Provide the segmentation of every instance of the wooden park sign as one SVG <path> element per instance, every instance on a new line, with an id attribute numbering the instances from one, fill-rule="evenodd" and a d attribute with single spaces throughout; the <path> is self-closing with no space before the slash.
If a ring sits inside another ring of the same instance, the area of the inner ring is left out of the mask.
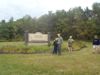
<path id="1" fill-rule="evenodd" d="M 26 45 L 31 44 L 41 44 L 39 45 L 48 44 L 49 46 L 50 40 L 50 33 L 46 34 L 40 33 L 42 32 L 31 33 L 25 32 L 25 43 Z"/>

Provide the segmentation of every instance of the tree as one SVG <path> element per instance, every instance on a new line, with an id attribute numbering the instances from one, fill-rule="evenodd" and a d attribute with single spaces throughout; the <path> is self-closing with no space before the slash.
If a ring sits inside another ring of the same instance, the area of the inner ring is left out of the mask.
<path id="1" fill-rule="evenodd" d="M 96 34 L 100 35 L 100 3 L 94 3 L 93 6 L 92 5 L 94 15 L 96 27 Z"/>

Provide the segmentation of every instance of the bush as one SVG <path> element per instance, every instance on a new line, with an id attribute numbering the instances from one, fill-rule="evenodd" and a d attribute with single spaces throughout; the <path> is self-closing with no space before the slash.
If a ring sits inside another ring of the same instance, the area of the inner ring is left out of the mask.
<path id="1" fill-rule="evenodd" d="M 46 45 L 29 45 L 27 46 L 23 44 L 25 43 L 19 42 L 1 42 L 0 45 L 0 53 L 40 53 L 51 52 L 53 49 L 53 45 L 50 46 Z M 87 46 L 83 43 L 85 42 L 79 41 L 75 41 L 73 44 L 73 48 L 75 51 L 80 50 L 85 47 Z M 62 53 L 64 51 L 68 51 L 67 46 L 67 42 L 64 42 L 62 46 Z"/>
<path id="2" fill-rule="evenodd" d="M 20 46 L 16 45 L 3 45 L 5 46 L 1 46 L 0 49 L 0 53 L 40 53 L 45 52 L 50 50 L 50 48 L 49 47 L 45 45 L 39 46 L 31 46 L 19 45 Z"/>

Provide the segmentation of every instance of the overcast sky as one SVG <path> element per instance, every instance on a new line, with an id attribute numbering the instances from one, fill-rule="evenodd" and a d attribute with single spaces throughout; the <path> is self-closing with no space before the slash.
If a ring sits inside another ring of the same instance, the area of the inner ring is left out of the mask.
<path id="1" fill-rule="evenodd" d="M 48 13 L 48 11 L 52 11 L 55 12 L 57 10 L 61 10 L 63 9 L 67 11 L 68 10 L 71 8 L 75 7 L 80 6 L 83 8 L 87 7 L 91 8 L 93 3 L 96 2 L 100 2 L 100 0 L 0 0 L 0 20 L 4 19 L 7 20 L 11 18 L 9 17 L 14 17 L 15 20 L 21 18 L 26 15 L 26 14 L 31 16 L 34 17 L 38 17 L 46 13 Z"/>

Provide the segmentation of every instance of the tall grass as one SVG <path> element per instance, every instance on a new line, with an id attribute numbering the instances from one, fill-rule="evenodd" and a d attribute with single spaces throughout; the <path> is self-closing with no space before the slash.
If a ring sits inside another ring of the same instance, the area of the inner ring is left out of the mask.
<path id="1" fill-rule="evenodd" d="M 53 46 L 51 42 L 51 46 L 45 45 L 34 45 L 36 44 L 26 46 L 24 42 L 0 42 L 0 53 L 41 53 L 48 52 L 52 52 L 53 48 Z M 75 50 L 79 50 L 84 47 L 85 47 L 85 45 L 83 41 L 76 41 L 78 42 L 75 41 L 73 45 L 73 49 Z M 67 46 L 67 41 L 64 41 L 63 45 L 62 46 L 62 53 L 64 51 L 68 51 Z"/>
<path id="2" fill-rule="evenodd" d="M 50 47 L 46 45 L 27 45 L 27 46 L 23 43 L 25 42 L 1 42 L 0 45 L 0 52 L 3 53 L 38 53 L 48 51 L 50 50 Z"/>

